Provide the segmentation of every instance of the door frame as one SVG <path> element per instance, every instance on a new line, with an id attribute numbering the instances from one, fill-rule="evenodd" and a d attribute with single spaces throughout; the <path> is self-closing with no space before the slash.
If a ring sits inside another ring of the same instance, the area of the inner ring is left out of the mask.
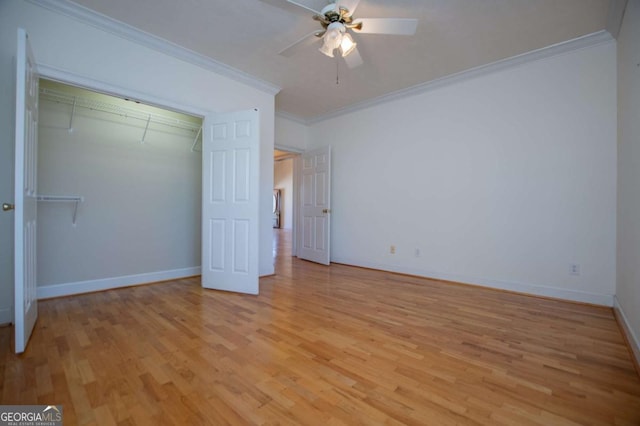
<path id="1" fill-rule="evenodd" d="M 206 125 L 206 115 L 211 112 L 193 106 L 182 104 L 151 95 L 147 93 L 129 89 L 102 81 L 86 77 L 78 74 L 63 70 L 44 64 L 38 62 L 36 57 L 36 63 L 38 70 L 39 78 L 46 79 L 113 96 L 138 100 L 147 104 L 199 117 L 203 119 L 203 126 Z M 12 291 L 10 315 L 12 324 L 15 317 L 15 290 L 12 284 Z"/>
<path id="2" fill-rule="evenodd" d="M 299 187 L 300 161 L 301 155 L 306 151 L 277 144 L 273 144 L 275 149 L 293 154 L 291 158 L 293 162 L 292 167 L 293 171 L 292 176 L 292 247 L 291 255 L 297 258 L 297 248 L 298 244 L 297 240 L 298 216 Z"/>

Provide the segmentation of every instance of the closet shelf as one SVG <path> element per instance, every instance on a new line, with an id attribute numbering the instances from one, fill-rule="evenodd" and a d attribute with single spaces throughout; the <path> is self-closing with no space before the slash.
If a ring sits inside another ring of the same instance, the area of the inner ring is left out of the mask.
<path id="1" fill-rule="evenodd" d="M 71 196 L 49 195 L 37 195 L 36 199 L 40 202 L 74 202 L 74 209 L 72 219 L 72 225 L 75 226 L 76 222 L 77 212 L 79 203 L 84 201 L 84 198 L 80 196 Z"/>
<path id="2" fill-rule="evenodd" d="M 46 100 L 72 106 L 72 113 L 69 125 L 70 130 L 72 130 L 73 116 L 76 108 L 82 108 L 114 114 L 119 116 L 141 120 L 148 126 L 149 122 L 190 131 L 196 133 L 201 129 L 201 125 L 187 121 L 158 114 L 146 112 L 131 108 L 121 106 L 106 102 L 68 94 L 45 88 L 40 88 L 40 98 Z"/>

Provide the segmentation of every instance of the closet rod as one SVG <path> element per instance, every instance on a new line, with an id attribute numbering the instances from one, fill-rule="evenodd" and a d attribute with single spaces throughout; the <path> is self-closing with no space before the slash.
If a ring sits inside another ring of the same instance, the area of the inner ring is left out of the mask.
<path id="1" fill-rule="evenodd" d="M 80 196 L 70 196 L 48 195 L 37 195 L 36 197 L 37 201 L 42 202 L 75 202 L 74 209 L 72 219 L 72 225 L 74 226 L 76 225 L 76 221 L 78 206 L 79 202 L 83 202 L 84 198 Z"/>
<path id="2" fill-rule="evenodd" d="M 102 101 L 87 98 L 80 96 L 75 96 L 49 89 L 44 88 L 40 88 L 40 95 L 42 99 L 64 104 L 71 105 L 74 113 L 76 108 L 78 107 L 115 114 L 122 116 L 141 120 L 189 131 L 196 133 L 200 128 L 200 124 L 166 116 L 159 114 L 146 112 Z"/>
<path id="3" fill-rule="evenodd" d="M 83 201 L 83 197 L 79 196 L 68 196 L 48 195 L 37 195 L 37 201 L 62 201 L 79 202 Z"/>

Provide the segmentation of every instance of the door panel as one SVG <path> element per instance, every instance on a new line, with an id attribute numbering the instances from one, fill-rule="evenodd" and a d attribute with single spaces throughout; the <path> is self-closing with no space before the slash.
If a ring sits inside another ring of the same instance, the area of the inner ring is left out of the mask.
<path id="1" fill-rule="evenodd" d="M 300 238 L 298 252 L 300 258 L 327 265 L 330 263 L 330 222 L 331 152 L 330 146 L 321 149 L 302 154 L 300 183 L 301 217 L 300 223 L 301 227 L 299 234 Z"/>
<path id="2" fill-rule="evenodd" d="M 24 29 L 19 29 L 17 51 L 15 147 L 15 191 L 14 250 L 15 256 L 14 299 L 15 353 L 24 352 L 37 319 L 36 239 L 37 231 L 37 139 L 38 117 L 38 85 L 39 79 L 34 58 L 29 43 L 28 37 Z"/>
<path id="3" fill-rule="evenodd" d="M 258 115 L 257 110 L 225 114 L 213 115 L 206 118 L 203 146 L 203 211 L 202 286 L 207 288 L 254 294 L 258 294 L 259 288 L 258 278 L 259 150 Z"/>

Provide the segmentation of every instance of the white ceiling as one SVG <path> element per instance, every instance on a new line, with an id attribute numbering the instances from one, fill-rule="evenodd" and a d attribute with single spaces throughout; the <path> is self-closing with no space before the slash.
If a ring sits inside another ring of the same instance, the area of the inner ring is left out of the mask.
<path id="1" fill-rule="evenodd" d="M 281 0 L 73 0 L 77 4 L 218 61 L 282 88 L 276 97 L 276 110 L 308 121 L 337 110 L 473 68 L 606 29 L 610 0 L 361 0 L 354 17 L 391 17 L 420 19 L 415 36 L 354 35 L 364 62 L 360 67 L 350 70 L 343 61 L 326 57 L 317 50 L 318 45 L 308 47 L 289 58 L 277 55 L 283 48 L 320 27 L 311 17 L 312 13 Z"/>

